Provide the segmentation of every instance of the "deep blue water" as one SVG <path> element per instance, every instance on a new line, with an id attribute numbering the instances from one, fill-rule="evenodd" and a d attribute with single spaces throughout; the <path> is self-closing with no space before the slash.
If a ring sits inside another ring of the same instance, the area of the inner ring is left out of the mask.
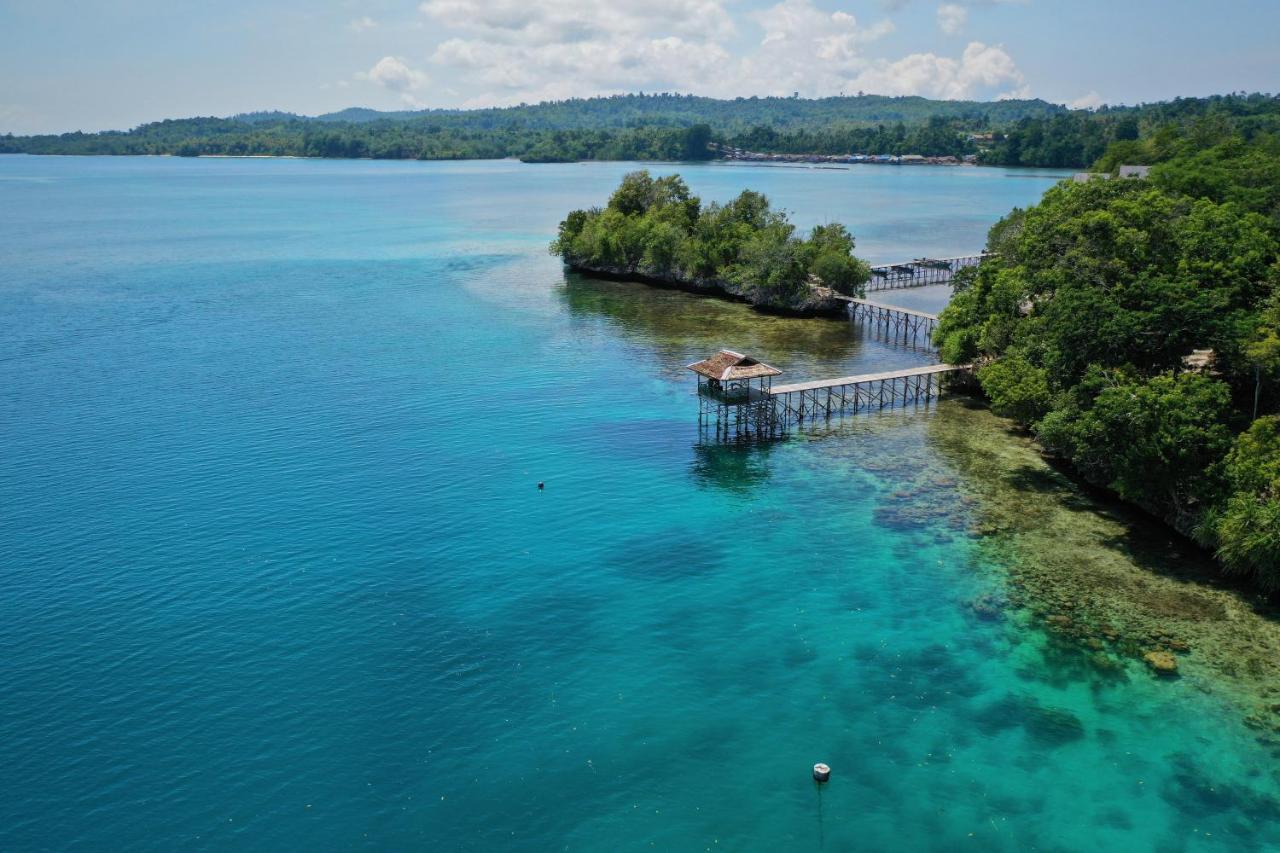
<path id="1" fill-rule="evenodd" d="M 544 249 L 565 210 L 601 202 L 628 166 L 0 157 L 0 758 L 0 849 L 848 850 L 1260 850 L 1278 844 L 1273 767 L 1231 713 L 1187 685 L 1137 677 L 1109 686 L 1056 673 L 1041 636 L 974 619 L 962 602 L 1001 583 L 957 520 L 924 528 L 888 522 L 882 510 L 908 466 L 953 467 L 936 442 L 945 409 L 856 418 L 841 434 L 734 451 L 700 441 L 688 364 L 724 344 L 759 353 L 797 379 L 928 362 L 929 356 L 867 339 L 845 324 L 760 317 L 732 304 L 567 276 Z M 802 225 L 843 220 L 872 261 L 973 252 L 1001 213 L 1032 202 L 1058 177 L 992 170 L 865 167 L 842 171 L 700 165 L 678 167 L 696 193 L 722 201 L 746 186 L 765 191 Z M 836 768 L 821 794 L 807 776 L 818 759 Z M 935 308 L 946 291 L 900 295 Z"/>

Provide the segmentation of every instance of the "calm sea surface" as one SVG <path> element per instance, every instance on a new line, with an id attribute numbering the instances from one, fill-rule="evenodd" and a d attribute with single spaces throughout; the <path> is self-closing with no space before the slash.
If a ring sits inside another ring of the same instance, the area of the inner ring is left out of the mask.
<path id="1" fill-rule="evenodd" d="M 726 345 L 750 349 L 796 380 L 926 363 L 930 355 L 878 342 L 839 322 L 768 319 L 735 304 L 567 276 L 545 247 L 567 209 L 601 203 L 629 166 L 8 157 L 0 170 L 0 849 L 763 850 L 1265 850 L 1278 844 L 1275 765 L 1233 714 L 1186 682 L 1160 683 L 1140 670 L 1109 684 L 1078 677 L 1025 628 L 977 619 L 964 603 L 1002 584 L 956 513 L 921 526 L 884 510 L 905 476 L 930 469 L 936 497 L 948 501 L 957 477 L 939 439 L 951 428 L 946 408 L 855 418 L 844 430 L 742 451 L 700 442 L 688 363 Z M 667 164 L 707 200 L 762 189 L 801 225 L 845 221 L 872 261 L 972 253 L 1007 209 L 1034 202 L 1060 175 L 980 169 L 863 167 L 846 170 Z M 894 293 L 896 302 L 938 308 L 946 289 Z M 815 760 L 833 765 L 833 781 L 819 792 L 808 777 Z"/>

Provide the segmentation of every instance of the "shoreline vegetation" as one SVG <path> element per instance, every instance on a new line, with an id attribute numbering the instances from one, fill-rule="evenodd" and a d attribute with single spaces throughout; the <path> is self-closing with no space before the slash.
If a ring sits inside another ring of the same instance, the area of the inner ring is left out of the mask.
<path id="1" fill-rule="evenodd" d="M 1013 419 L 1075 474 L 1155 516 L 1215 554 L 1220 569 L 1272 594 L 1280 589 L 1280 128 L 1242 120 L 1158 129 L 1149 139 L 1116 142 L 1098 161 L 1091 179 L 1060 183 L 1028 210 L 1014 210 L 991 229 L 986 249 L 994 256 L 959 275 L 935 336 L 943 361 L 976 362 L 978 382 L 996 414 Z M 1145 179 L 1106 179 L 1117 165 L 1134 161 L 1153 165 Z"/>
<path id="2" fill-rule="evenodd" d="M 742 300 L 761 311 L 806 316 L 843 316 L 846 303 L 823 293 L 821 287 L 848 296 L 861 296 L 870 274 L 869 264 L 853 255 L 854 238 L 841 223 L 815 226 L 807 237 L 800 237 L 783 212 L 772 210 L 766 196 L 748 189 L 726 204 L 702 204 L 678 174 L 656 179 L 644 170 L 626 174 L 605 207 L 571 211 L 559 225 L 557 236 L 548 249 L 574 271 L 683 289 Z"/>
<path id="3" fill-rule="evenodd" d="M 667 93 L 611 96 L 477 110 L 444 109 L 385 113 L 355 108 L 314 118 L 279 112 L 164 120 L 129 130 L 20 136 L 0 134 L 0 153 L 210 156 L 277 156 L 365 159 L 517 159 L 532 163 L 601 160 L 683 161 L 741 157 L 824 162 L 826 158 L 862 158 L 884 162 L 977 163 L 983 165 L 1082 169 L 1113 156 L 1128 164 L 1159 157 L 1182 136 L 1208 133 L 1229 125 L 1245 137 L 1274 131 L 1280 118 L 1280 99 L 1266 94 L 1237 94 L 1077 111 L 1041 100 L 939 101 L 919 97 L 743 98 L 724 100 Z"/>

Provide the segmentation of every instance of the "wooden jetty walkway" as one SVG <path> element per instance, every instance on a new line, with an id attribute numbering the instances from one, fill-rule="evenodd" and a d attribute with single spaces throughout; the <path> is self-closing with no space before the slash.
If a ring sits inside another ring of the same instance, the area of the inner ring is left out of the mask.
<path id="1" fill-rule="evenodd" d="M 870 300 L 843 295 L 824 287 L 817 287 L 816 290 L 821 297 L 845 302 L 849 307 L 850 320 L 872 327 L 884 337 L 903 343 L 909 342 L 919 344 L 922 337 L 924 345 L 931 345 L 931 337 L 939 322 L 939 315 Z"/>
<path id="2" fill-rule="evenodd" d="M 700 426 L 714 426 L 717 440 L 769 439 L 783 436 L 796 426 L 822 418 L 930 400 L 943 392 L 947 375 L 971 371 L 971 365 L 938 364 L 870 374 L 863 374 L 774 386 L 771 379 L 782 371 L 740 353 L 724 350 L 714 356 L 688 366 L 699 375 Z"/>
<path id="3" fill-rule="evenodd" d="M 926 342 L 930 342 L 932 334 L 939 322 L 938 315 L 925 312 L 868 300 L 850 297 L 842 297 L 850 306 L 850 316 L 853 321 L 872 326 L 884 336 L 902 340 L 909 339 L 916 342 L 922 335 Z"/>
<path id="4" fill-rule="evenodd" d="M 788 384 L 768 387 L 765 392 L 775 401 L 775 409 L 781 421 L 780 428 L 784 431 L 792 425 L 821 416 L 827 418 L 843 413 L 849 413 L 930 399 L 941 394 L 945 375 L 971 370 L 969 365 L 936 364 L 921 367 Z"/>
<path id="5" fill-rule="evenodd" d="M 741 353 L 725 350 L 687 367 L 698 374 L 699 422 L 703 428 L 714 425 L 717 440 L 771 439 L 784 435 L 794 426 L 822 417 L 931 400 L 942 393 L 949 375 L 972 372 L 972 365 L 937 364 L 878 373 L 848 376 L 773 386 L 772 379 L 783 372 Z M 812 279 L 810 283 L 820 296 L 846 302 L 851 320 L 865 325 L 898 343 L 929 346 L 940 319 L 934 314 L 871 300 L 840 295 Z M 905 263 L 873 266 L 866 292 L 949 283 L 960 270 L 976 266 L 990 254 L 981 254 L 940 259 L 920 258 Z"/>
<path id="6" fill-rule="evenodd" d="M 976 266 L 985 258 L 991 256 L 985 252 L 981 254 L 938 259 L 920 258 L 906 262 L 871 266 L 871 277 L 866 286 L 867 292 L 950 283 L 958 271 L 965 268 Z"/>

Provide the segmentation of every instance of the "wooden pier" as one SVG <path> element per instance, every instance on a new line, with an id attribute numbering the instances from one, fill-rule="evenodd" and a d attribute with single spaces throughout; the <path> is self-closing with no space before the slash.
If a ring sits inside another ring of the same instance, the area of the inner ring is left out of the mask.
<path id="1" fill-rule="evenodd" d="M 871 277 L 866 286 L 867 292 L 950 283 L 959 270 L 969 267 L 977 266 L 988 254 L 982 254 L 938 259 L 922 258 L 900 263 L 871 266 Z"/>
<path id="2" fill-rule="evenodd" d="M 938 315 L 858 298 L 842 297 L 850 306 L 850 318 L 855 322 L 869 326 L 879 332 L 883 337 L 904 342 L 919 343 L 922 337 L 925 344 L 931 344 L 932 334 L 939 322 Z"/>
<path id="3" fill-rule="evenodd" d="M 878 373 L 857 375 L 772 386 L 771 379 L 782 371 L 736 352 L 725 350 L 708 359 L 688 366 L 699 375 L 700 425 L 707 430 L 714 426 L 716 441 L 764 440 L 782 437 L 795 427 L 840 415 L 928 401 L 943 393 L 946 376 L 971 370 L 969 365 L 937 364 Z"/>
<path id="4" fill-rule="evenodd" d="M 699 375 L 700 426 L 714 429 L 717 441 L 781 438 L 793 427 L 837 415 L 929 401 L 943 393 L 948 376 L 972 371 L 972 365 L 937 364 L 920 367 L 773 386 L 771 381 L 782 372 L 744 354 L 724 349 L 712 357 L 687 366 Z M 929 348 L 940 318 L 934 314 L 866 299 L 840 295 L 812 279 L 810 283 L 820 297 L 841 300 L 848 305 L 850 319 L 901 345 Z M 977 266 L 988 254 L 938 259 L 920 258 L 905 263 L 874 266 L 867 292 L 950 283 L 960 270 Z"/>
<path id="5" fill-rule="evenodd" d="M 779 431 L 784 432 L 792 426 L 819 418 L 829 419 L 838 414 L 852 413 L 929 400 L 942 394 L 944 376 L 970 370 L 968 365 L 938 364 L 915 368 L 774 386 L 767 392 L 774 399 Z"/>

